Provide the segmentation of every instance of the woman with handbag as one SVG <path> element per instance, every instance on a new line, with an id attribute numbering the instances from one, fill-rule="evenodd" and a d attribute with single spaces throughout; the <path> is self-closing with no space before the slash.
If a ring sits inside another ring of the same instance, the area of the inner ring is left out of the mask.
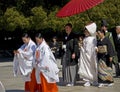
<path id="1" fill-rule="evenodd" d="M 99 87 L 101 87 L 105 85 L 108 86 L 112 86 L 114 81 L 113 80 L 112 72 L 113 74 L 112 69 L 112 63 L 113 57 L 115 54 L 115 52 L 113 48 L 112 44 L 108 38 L 106 37 L 105 36 L 105 31 L 104 30 L 100 30 L 97 32 L 97 36 L 98 34 L 99 39 L 97 43 L 98 50 L 97 48 L 98 55 L 97 53 L 98 59 L 98 75 L 99 83 Z"/>

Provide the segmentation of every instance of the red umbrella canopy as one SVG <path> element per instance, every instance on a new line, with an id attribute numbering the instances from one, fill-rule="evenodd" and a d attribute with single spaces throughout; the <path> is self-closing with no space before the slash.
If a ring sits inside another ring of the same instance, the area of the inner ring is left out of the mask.
<path id="1" fill-rule="evenodd" d="M 85 11 L 99 4 L 105 0 L 72 0 L 66 4 L 57 14 L 57 17 L 66 17 L 74 15 Z"/>

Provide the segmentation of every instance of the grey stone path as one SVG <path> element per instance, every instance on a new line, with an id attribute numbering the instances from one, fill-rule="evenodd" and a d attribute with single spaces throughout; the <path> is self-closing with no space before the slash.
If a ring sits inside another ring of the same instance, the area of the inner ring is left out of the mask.
<path id="1" fill-rule="evenodd" d="M 4 61 L 0 60 L 0 80 L 3 84 L 6 90 L 6 92 L 25 92 L 23 91 L 24 89 L 24 82 L 21 77 L 15 77 L 13 76 L 12 67 L 12 63 L 11 59 L 10 61 Z M 78 82 L 76 86 L 72 87 L 67 87 L 62 85 L 64 84 L 62 82 L 58 83 L 59 85 L 59 92 L 120 92 L 120 78 L 115 78 L 115 85 L 112 87 L 105 87 L 101 88 L 93 87 L 84 87 L 81 85 L 82 84 Z M 58 59 L 58 65 L 61 70 L 61 68 L 60 61 Z M 60 75 L 61 77 L 61 73 L 60 71 Z M 2 92 L 1 89 L 0 92 Z"/>

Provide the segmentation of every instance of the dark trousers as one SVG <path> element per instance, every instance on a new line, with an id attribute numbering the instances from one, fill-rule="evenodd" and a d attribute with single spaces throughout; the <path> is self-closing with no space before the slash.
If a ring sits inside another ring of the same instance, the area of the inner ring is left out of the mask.
<path id="1" fill-rule="evenodd" d="M 114 63 L 113 61 L 113 63 L 115 67 L 116 76 L 120 76 L 120 70 L 119 63 Z"/>

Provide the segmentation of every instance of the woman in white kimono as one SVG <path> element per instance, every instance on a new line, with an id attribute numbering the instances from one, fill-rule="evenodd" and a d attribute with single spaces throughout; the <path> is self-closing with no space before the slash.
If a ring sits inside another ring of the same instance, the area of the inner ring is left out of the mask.
<path id="1" fill-rule="evenodd" d="M 35 70 L 33 68 L 34 52 L 35 54 L 36 45 L 31 39 L 27 33 L 25 33 L 24 35 L 23 33 L 22 39 L 24 43 L 17 51 L 14 51 L 14 55 L 15 54 L 13 63 L 14 73 L 15 76 L 20 75 L 18 74 L 22 75 L 25 82 L 25 91 L 30 92 L 35 92 L 34 90 L 38 88 L 35 88 L 35 84 L 37 85 L 35 81 Z"/>
<path id="2" fill-rule="evenodd" d="M 57 66 L 56 61 L 53 54 L 51 50 L 43 38 L 44 37 L 40 34 L 42 33 L 38 33 L 35 37 L 36 41 L 38 46 L 35 53 L 35 62 L 34 64 L 36 68 L 36 76 L 37 82 L 39 86 L 38 92 L 58 92 L 58 88 L 57 87 L 56 82 L 60 81 L 59 80 L 58 74 L 59 70 Z"/>
<path id="3" fill-rule="evenodd" d="M 81 46 L 80 56 L 79 65 L 79 70 L 78 74 L 79 73 L 81 78 L 82 78 L 87 82 L 83 85 L 86 86 L 90 86 L 91 84 L 96 85 L 97 85 L 97 78 L 98 80 L 97 75 L 97 65 L 96 50 L 96 45 L 97 43 L 95 35 L 96 33 L 96 29 L 97 27 L 95 23 L 92 23 L 90 24 L 86 26 L 85 25 L 85 29 L 84 33 L 86 37 L 84 38 L 83 42 L 83 46 Z"/>

